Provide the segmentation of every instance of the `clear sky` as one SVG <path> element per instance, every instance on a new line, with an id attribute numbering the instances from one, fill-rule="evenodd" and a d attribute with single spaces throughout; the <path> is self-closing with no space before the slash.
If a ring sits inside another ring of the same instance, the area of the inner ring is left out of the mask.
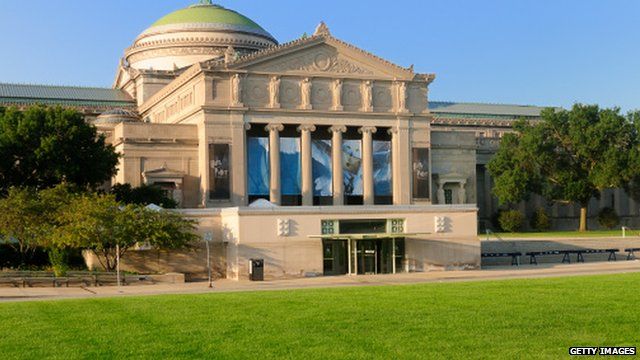
<path id="1" fill-rule="evenodd" d="M 624 111 L 640 108 L 640 1 L 632 0 L 454 0 L 442 1 L 420 0 L 371 1 L 357 0 L 219 0 L 219 4 L 243 13 L 261 25 L 282 43 L 313 31 L 320 20 L 326 21 L 333 35 L 402 66 L 415 65 L 416 71 L 437 73 L 437 79 L 431 86 L 430 99 L 438 100 L 566 106 L 579 102 L 621 107 Z M 139 33 L 163 15 L 196 2 L 188 0 L 0 0 L 0 82 L 33 83 L 111 87 L 119 57 Z"/>

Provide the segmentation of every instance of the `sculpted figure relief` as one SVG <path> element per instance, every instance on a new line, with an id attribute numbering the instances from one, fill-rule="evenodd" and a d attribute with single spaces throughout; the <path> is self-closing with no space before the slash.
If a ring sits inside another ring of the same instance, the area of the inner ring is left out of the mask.
<path id="1" fill-rule="evenodd" d="M 362 101 L 362 111 L 368 112 L 373 110 L 372 86 L 372 82 L 367 80 L 363 82 L 361 87 Z"/>
<path id="2" fill-rule="evenodd" d="M 229 63 L 234 61 L 236 57 L 236 54 L 235 50 L 232 46 L 228 46 L 224 53 L 225 57 L 225 63 Z"/>
<path id="3" fill-rule="evenodd" d="M 279 76 L 273 76 L 270 80 L 269 86 L 270 102 L 270 107 L 273 108 L 279 108 L 280 106 L 280 101 L 279 103 L 280 95 L 280 85 L 281 81 Z"/>
<path id="4" fill-rule="evenodd" d="M 312 84 L 310 79 L 306 78 L 301 81 L 300 87 L 301 89 L 301 109 L 311 109 L 311 90 Z"/>
<path id="5" fill-rule="evenodd" d="M 242 104 L 242 79 L 240 75 L 241 74 L 236 74 L 232 76 L 231 81 L 231 102 L 233 106 L 241 106 Z"/>
<path id="6" fill-rule="evenodd" d="M 408 111 L 406 106 L 407 94 L 407 84 L 404 82 L 399 82 L 397 83 L 398 95 L 398 108 L 397 108 L 399 112 L 406 112 Z"/>
<path id="7" fill-rule="evenodd" d="M 333 83 L 333 90 L 332 94 L 333 100 L 332 104 L 333 106 L 333 110 L 335 110 L 339 111 L 343 109 L 342 102 L 342 91 L 343 83 L 341 79 L 336 79 Z"/>

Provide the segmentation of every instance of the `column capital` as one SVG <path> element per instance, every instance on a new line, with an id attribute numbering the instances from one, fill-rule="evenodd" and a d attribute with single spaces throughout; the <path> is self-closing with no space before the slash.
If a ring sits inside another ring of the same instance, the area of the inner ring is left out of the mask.
<path id="1" fill-rule="evenodd" d="M 303 124 L 299 126 L 298 125 L 297 130 L 298 132 L 302 132 L 306 131 L 313 132 L 316 130 L 316 126 L 312 124 Z"/>
<path id="2" fill-rule="evenodd" d="M 373 126 L 364 126 L 358 129 L 358 133 L 363 134 L 367 133 L 374 134 L 377 132 L 377 128 Z"/>
<path id="3" fill-rule="evenodd" d="M 329 128 L 328 131 L 333 133 L 334 132 L 339 132 L 344 133 L 347 131 L 347 127 L 343 125 L 334 125 Z"/>
<path id="4" fill-rule="evenodd" d="M 399 128 L 395 126 L 393 127 L 392 127 L 387 130 L 387 134 L 390 135 L 397 135 L 399 132 Z"/>
<path id="5" fill-rule="evenodd" d="M 283 124 L 275 123 L 273 124 L 269 124 L 265 126 L 265 131 L 266 131 L 270 132 L 275 131 L 279 132 L 284 130 L 284 126 Z"/>

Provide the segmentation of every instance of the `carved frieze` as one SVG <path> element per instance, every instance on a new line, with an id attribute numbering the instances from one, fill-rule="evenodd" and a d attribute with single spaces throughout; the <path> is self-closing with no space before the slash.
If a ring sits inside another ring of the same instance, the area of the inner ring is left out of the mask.
<path id="1" fill-rule="evenodd" d="M 322 49 L 318 51 L 307 52 L 281 61 L 264 65 L 261 70 L 277 72 L 322 72 L 340 74 L 372 75 L 374 72 L 342 57 L 338 54 L 327 49 Z"/>

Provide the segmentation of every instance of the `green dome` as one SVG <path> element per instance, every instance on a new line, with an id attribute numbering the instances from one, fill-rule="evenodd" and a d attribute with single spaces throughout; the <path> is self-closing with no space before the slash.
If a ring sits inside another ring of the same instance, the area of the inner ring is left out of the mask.
<path id="1" fill-rule="evenodd" d="M 156 21 L 152 26 L 158 26 L 174 24 L 189 23 L 215 23 L 237 25 L 247 26 L 262 29 L 260 26 L 250 19 L 232 10 L 230 10 L 218 5 L 208 4 L 198 4 L 173 12 Z"/>
<path id="2" fill-rule="evenodd" d="M 276 40 L 272 36 L 259 25 L 252 20 L 237 12 L 212 3 L 210 0 L 205 0 L 197 4 L 171 13 L 163 17 L 154 23 L 148 30 L 152 31 L 159 27 L 167 27 L 184 24 L 194 24 L 205 25 L 208 27 L 216 27 L 221 30 L 246 32 L 264 36 L 272 40 Z"/>

